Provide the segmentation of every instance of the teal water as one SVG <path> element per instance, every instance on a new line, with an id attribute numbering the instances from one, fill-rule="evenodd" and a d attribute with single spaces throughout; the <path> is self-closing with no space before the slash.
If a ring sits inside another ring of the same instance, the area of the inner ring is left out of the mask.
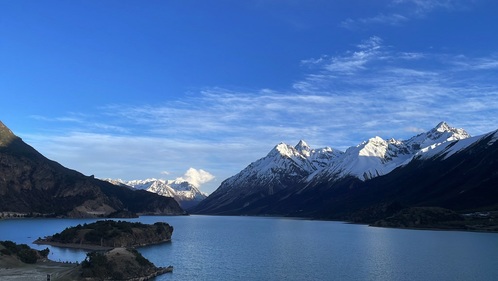
<path id="1" fill-rule="evenodd" d="M 159 266 L 174 265 L 174 273 L 161 276 L 155 280 L 431 280 L 498 280 L 498 234 L 449 231 L 436 231 L 389 229 L 326 221 L 315 221 L 281 218 L 200 216 L 184 216 L 180 217 L 142 217 L 130 220 L 148 223 L 163 221 L 174 226 L 173 242 L 138 249 L 143 255 Z M 16 242 L 29 244 L 37 238 L 53 234 L 67 227 L 95 220 L 55 219 L 0 220 L 0 240 L 12 240 Z M 82 261 L 86 255 L 84 251 L 50 247 L 50 259 L 64 261 Z M 47 246 L 30 245 L 40 250 Z"/>

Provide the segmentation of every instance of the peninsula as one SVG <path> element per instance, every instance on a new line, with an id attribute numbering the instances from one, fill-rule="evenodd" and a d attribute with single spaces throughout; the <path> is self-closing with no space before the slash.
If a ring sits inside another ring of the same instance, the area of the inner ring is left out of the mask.
<path id="1" fill-rule="evenodd" d="M 141 255 L 137 250 L 129 248 L 117 248 L 104 252 L 94 252 L 88 253 L 86 259 L 79 264 L 55 262 L 48 259 L 49 249 L 38 251 L 31 248 L 25 244 L 17 244 L 11 241 L 0 241 L 0 280 L 5 281 L 28 280 L 42 280 L 46 277 L 49 280 L 67 281 L 100 280 L 126 280 L 130 281 L 147 280 L 151 279 L 159 275 L 173 271 L 173 266 L 163 267 L 157 267 L 152 263 Z"/>

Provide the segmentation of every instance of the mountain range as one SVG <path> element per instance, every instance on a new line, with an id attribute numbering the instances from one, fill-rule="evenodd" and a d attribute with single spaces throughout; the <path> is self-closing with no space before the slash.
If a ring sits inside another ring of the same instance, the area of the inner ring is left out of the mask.
<path id="1" fill-rule="evenodd" d="M 116 185 L 126 186 L 132 188 L 139 190 L 144 190 L 168 197 L 172 197 L 179 203 L 182 208 L 186 210 L 196 206 L 201 201 L 207 198 L 207 194 L 200 191 L 199 187 L 192 183 L 181 178 L 174 180 L 169 180 L 150 178 L 152 179 L 138 180 L 124 181 L 120 179 L 103 179 Z"/>
<path id="2" fill-rule="evenodd" d="M 125 187 L 116 186 L 110 183 L 96 179 L 92 176 L 86 176 L 74 170 L 69 169 L 45 157 L 18 137 L 0 121 L 0 213 L 13 213 L 25 215 L 84 217 L 111 216 L 129 216 L 135 214 L 185 215 L 186 213 L 173 198 L 166 197 L 142 190 L 133 191 Z"/>
<path id="3" fill-rule="evenodd" d="M 498 210 L 498 130 L 481 136 L 471 137 L 465 130 L 452 127 L 442 121 L 435 128 L 406 140 L 384 139 L 377 137 L 372 138 L 343 152 L 329 147 L 312 149 L 302 140 L 295 146 L 282 143 L 278 144 L 264 157 L 252 163 L 240 172 L 222 182 L 220 187 L 194 208 L 192 213 L 226 215 L 276 215 L 309 217 L 325 219 L 342 219 L 361 222 L 374 222 L 407 207 L 431 206 L 442 207 L 461 212 L 489 210 Z"/>
<path id="4" fill-rule="evenodd" d="M 472 138 L 465 130 L 451 127 L 445 122 L 439 123 L 435 128 L 405 140 L 372 138 L 344 151 L 340 151 L 329 147 L 313 149 L 303 140 L 295 146 L 279 143 L 264 157 L 252 163 L 237 174 L 223 181 L 218 189 L 207 197 L 193 184 L 181 179 L 173 180 L 146 179 L 126 182 L 117 180 L 102 181 L 67 168 L 45 157 L 14 134 L 0 121 L 0 214 L 15 213 L 53 216 L 86 217 L 140 214 L 161 214 L 174 215 L 187 214 L 177 202 L 192 213 L 223 215 L 271 215 L 343 220 L 384 225 L 398 223 L 408 216 L 420 218 L 420 213 L 449 218 L 456 218 L 452 211 L 468 214 L 487 212 L 498 219 L 498 130 Z"/>

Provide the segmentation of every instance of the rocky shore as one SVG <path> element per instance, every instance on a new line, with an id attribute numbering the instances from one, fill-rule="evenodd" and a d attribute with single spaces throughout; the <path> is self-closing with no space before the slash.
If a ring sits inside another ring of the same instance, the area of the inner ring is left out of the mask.
<path id="1" fill-rule="evenodd" d="M 421 229 L 444 230 L 457 230 L 468 231 L 491 232 L 498 232 L 498 212 L 477 212 L 464 214 L 460 214 L 448 209 L 436 207 L 414 207 L 401 210 L 393 215 L 375 222 L 371 224 L 372 226 L 398 228 Z"/>

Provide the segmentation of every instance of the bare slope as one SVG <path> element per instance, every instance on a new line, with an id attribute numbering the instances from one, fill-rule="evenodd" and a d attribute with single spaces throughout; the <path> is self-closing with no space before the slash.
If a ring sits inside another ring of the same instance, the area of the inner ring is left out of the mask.
<path id="1" fill-rule="evenodd" d="M 185 214 L 175 200 L 144 191 L 135 192 L 124 187 L 117 187 L 107 182 L 101 181 L 91 176 L 86 176 L 76 171 L 67 168 L 54 161 L 48 159 L 11 132 L 4 124 L 0 122 L 0 212 L 15 212 L 27 214 L 37 214 L 55 216 L 88 217 L 107 216 L 115 212 L 126 210 L 136 213 L 142 213 L 176 215 Z"/>

